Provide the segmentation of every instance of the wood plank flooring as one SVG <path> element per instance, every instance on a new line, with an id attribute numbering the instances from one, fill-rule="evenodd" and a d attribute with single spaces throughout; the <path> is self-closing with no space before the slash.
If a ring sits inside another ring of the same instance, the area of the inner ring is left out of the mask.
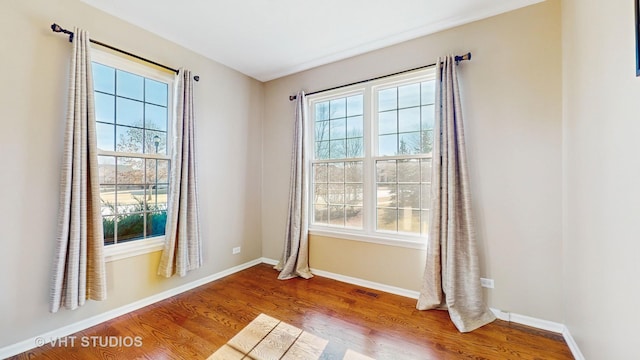
<path id="1" fill-rule="evenodd" d="M 46 345 L 16 356 L 11 359 L 205 359 L 226 343 L 262 312 L 328 341 L 321 359 L 343 359 L 347 352 L 356 352 L 379 360 L 454 359 L 574 359 L 561 335 L 534 329 L 498 320 L 471 333 L 461 334 L 452 325 L 445 311 L 416 311 L 415 300 L 352 285 L 317 276 L 309 280 L 296 279 L 281 281 L 276 279 L 277 274 L 269 265 L 261 264 L 251 268 L 85 330 L 75 334 L 77 340 L 74 346 L 58 347 Z M 106 341 L 107 337 L 139 337 L 141 346 L 82 346 L 81 340 Z"/>

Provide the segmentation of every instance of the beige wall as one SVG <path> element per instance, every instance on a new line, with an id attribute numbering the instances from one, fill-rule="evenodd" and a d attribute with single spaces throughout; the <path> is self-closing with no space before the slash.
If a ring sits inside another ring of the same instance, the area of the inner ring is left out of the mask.
<path id="1" fill-rule="evenodd" d="M 561 305 L 561 252 L 562 248 L 561 193 L 561 62 L 560 1 L 552 0 L 522 9 L 276 80 L 266 83 L 263 166 L 263 255 L 270 258 L 279 258 L 285 225 L 286 205 L 294 104 L 287 97 L 301 89 L 312 91 L 432 63 L 442 54 L 473 52 L 473 60 L 460 66 L 474 206 L 481 252 L 482 275 L 495 279 L 495 289 L 488 292 L 490 306 L 508 311 L 559 322 L 563 320 Z M 311 240 L 311 267 L 413 290 L 419 289 L 424 263 L 424 251 L 313 236 Z"/>
<path id="2" fill-rule="evenodd" d="M 0 5 L 0 22 L 4 30 L 0 43 L 3 85 L 0 89 L 0 151 L 3 161 L 0 183 L 0 259 L 3 269 L 0 273 L 0 348 L 87 318 L 260 257 L 261 253 L 261 130 L 264 97 L 263 84 L 75 0 L 4 0 Z M 76 25 L 89 30 L 92 37 L 175 67 L 185 66 L 201 76 L 201 81 L 195 85 L 201 214 L 205 266 L 183 278 L 161 279 L 154 275 L 160 252 L 108 263 L 108 301 L 90 303 L 78 310 L 48 314 L 48 291 L 55 241 L 60 170 L 66 98 L 68 63 L 71 46 L 66 37 L 52 33 L 49 27 L 52 21 L 71 29 Z M 230 255 L 233 246 L 243 246 L 241 255 Z"/>
<path id="3" fill-rule="evenodd" d="M 638 325 L 640 321 L 640 245 L 638 229 L 640 214 L 640 159 L 638 145 L 640 130 L 640 78 L 635 76 L 634 1 L 589 0 L 564 0 L 562 4 L 564 96 L 563 147 L 564 153 L 564 292 L 566 324 L 587 359 L 640 359 L 640 349 L 637 345 Z"/>

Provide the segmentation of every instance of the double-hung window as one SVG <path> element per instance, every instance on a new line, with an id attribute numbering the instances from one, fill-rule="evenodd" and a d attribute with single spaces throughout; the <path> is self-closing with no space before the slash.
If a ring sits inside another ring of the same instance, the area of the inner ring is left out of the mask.
<path id="1" fill-rule="evenodd" d="M 171 162 L 170 134 L 172 119 L 172 102 L 173 76 L 147 66 L 94 50 L 92 58 L 99 171 L 100 195 L 105 247 L 128 247 L 120 244 L 158 244 L 163 240 L 167 216 L 167 200 Z"/>
<path id="2" fill-rule="evenodd" d="M 433 68 L 376 81 L 368 84 L 310 96 L 310 137 L 313 141 L 313 149 L 310 193 L 310 228 L 312 233 L 413 247 L 424 247 L 428 231 L 430 198 L 431 159 L 433 142 L 435 76 Z"/>

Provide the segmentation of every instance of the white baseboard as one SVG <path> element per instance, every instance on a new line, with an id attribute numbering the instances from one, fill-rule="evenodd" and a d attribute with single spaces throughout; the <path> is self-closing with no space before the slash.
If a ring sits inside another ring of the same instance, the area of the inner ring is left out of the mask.
<path id="1" fill-rule="evenodd" d="M 574 339 L 570 333 L 568 328 L 565 326 L 563 331 L 562 333 L 565 340 L 575 359 L 578 360 L 585 360 L 585 358 Z"/>
<path id="2" fill-rule="evenodd" d="M 0 348 L 0 360 L 35 348 L 37 343 L 43 339 L 55 339 L 62 338 L 112 319 L 187 291 L 243 270 L 263 262 L 263 259 L 256 259 L 197 280 L 148 297 L 126 305 L 86 319 L 22 341 L 11 345 Z"/>
<path id="3" fill-rule="evenodd" d="M 352 284 L 389 293 L 406 297 L 414 299 L 418 299 L 419 295 L 419 292 L 401 288 L 379 283 L 357 278 L 329 272 L 317 269 L 311 269 L 312 273 L 319 276 L 329 278 L 343 282 Z"/>
<path id="4" fill-rule="evenodd" d="M 572 354 L 576 360 L 584 360 L 584 357 L 580 351 L 575 341 L 564 324 L 514 313 L 506 312 L 499 309 L 489 308 L 500 320 L 508 321 L 524 325 L 539 329 L 562 334 Z M 358 278 L 347 276 L 326 271 L 312 268 L 312 273 L 316 275 L 351 284 L 369 288 L 415 299 L 419 297 L 419 292 L 370 281 Z M 262 262 L 273 265 L 277 264 L 278 261 L 267 258 L 262 258 Z"/>
<path id="5" fill-rule="evenodd" d="M 264 263 L 275 266 L 280 261 L 272 259 L 263 257 L 262 256 L 261 261 Z"/>
<path id="6" fill-rule="evenodd" d="M 511 313 L 503 311 L 499 309 L 494 308 L 490 308 L 490 309 L 498 319 L 502 320 L 516 323 L 532 327 L 539 329 L 557 333 L 561 334 L 565 329 L 564 324 L 559 323 L 527 316 L 515 313 Z"/>

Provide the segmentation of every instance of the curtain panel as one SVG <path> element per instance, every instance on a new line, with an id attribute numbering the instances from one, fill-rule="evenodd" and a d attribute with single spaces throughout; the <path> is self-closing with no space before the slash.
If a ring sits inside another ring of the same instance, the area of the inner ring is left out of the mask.
<path id="1" fill-rule="evenodd" d="M 308 164 L 306 127 L 307 117 L 307 102 L 304 90 L 297 93 L 294 126 L 294 134 L 291 163 L 289 200 L 283 252 L 280 261 L 274 268 L 280 271 L 278 278 L 282 280 L 298 277 L 308 279 L 313 276 L 309 267 L 308 217 Z"/>
<path id="2" fill-rule="evenodd" d="M 436 73 L 436 92 L 433 163 L 431 191 L 431 214 L 426 264 L 422 286 L 417 306 L 418 310 L 437 309 L 448 309 L 452 321 L 460 332 L 468 332 L 493 321 L 495 317 L 484 302 L 481 286 L 475 232 L 471 210 L 471 199 L 460 95 L 455 57 L 451 55 L 438 59 Z"/>
<path id="3" fill-rule="evenodd" d="M 187 272 L 202 267 L 202 242 L 199 229 L 198 189 L 196 171 L 195 136 L 195 120 L 193 104 L 193 77 L 190 70 L 180 69 L 178 76 L 175 96 L 176 102 L 176 118 L 173 141 L 173 155 L 170 179 L 170 187 L 168 203 L 168 217 L 166 227 L 165 244 L 157 274 L 168 278 L 175 274 L 185 276 Z"/>
<path id="4" fill-rule="evenodd" d="M 106 277 L 103 250 L 104 242 L 99 190 L 97 146 L 92 71 L 89 38 L 89 33 L 75 27 L 75 33 L 71 63 L 64 147 L 60 185 L 60 196 L 57 240 L 50 291 L 50 311 L 55 313 L 62 307 L 73 310 L 84 304 L 86 299 L 101 300 L 106 299 Z"/>

